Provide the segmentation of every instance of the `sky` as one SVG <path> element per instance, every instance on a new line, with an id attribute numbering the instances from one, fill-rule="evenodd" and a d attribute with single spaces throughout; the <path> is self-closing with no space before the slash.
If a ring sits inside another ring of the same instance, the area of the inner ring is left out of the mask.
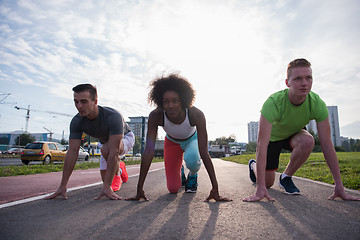
<path id="1" fill-rule="evenodd" d="M 71 116 L 77 113 L 73 100 L 72 87 L 80 83 L 90 83 L 97 86 L 99 98 L 98 105 L 113 107 L 120 111 L 124 117 L 147 116 L 155 107 L 148 103 L 149 84 L 154 78 L 171 73 L 178 73 L 188 79 L 196 91 L 195 106 L 205 113 L 209 140 L 234 135 L 239 142 L 248 142 L 247 125 L 250 121 L 259 121 L 261 106 L 270 94 L 285 88 L 286 69 L 289 62 L 297 58 L 307 58 L 312 64 L 314 82 L 312 90 L 320 95 L 328 106 L 338 106 L 341 136 L 360 138 L 360 13 L 360 2 L 356 0 L 302 0 L 296 1 L 274 0 L 196 0 L 167 1 L 163 0 L 112 0 L 107 1 L 87 0 L 77 1 L 73 0 L 0 0 L 0 133 L 26 129 L 26 110 L 30 105 L 30 115 L 27 131 L 35 133 L 52 131 L 57 136 L 68 138 Z M 159 137 L 163 139 L 164 134 L 160 129 Z"/>

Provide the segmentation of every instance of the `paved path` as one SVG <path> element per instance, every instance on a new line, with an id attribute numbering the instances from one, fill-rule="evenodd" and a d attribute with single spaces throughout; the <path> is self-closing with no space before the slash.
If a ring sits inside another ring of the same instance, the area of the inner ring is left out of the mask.
<path id="1" fill-rule="evenodd" d="M 39 196 L 53 192 L 58 188 L 62 176 L 62 172 L 52 172 L 49 173 L 30 175 L 7 177 L 0 177 L 0 208 L 9 205 L 9 203 L 20 200 Z M 80 170 L 73 171 L 68 184 L 68 189 L 76 189 L 91 185 L 98 185 L 102 183 L 101 177 L 99 172 L 99 168 L 94 169 Z M 128 174 L 133 177 L 138 175 L 140 167 L 139 165 L 128 165 L 127 168 Z M 151 164 L 150 171 L 155 170 L 162 169 L 164 166 L 163 162 Z"/>
<path id="2" fill-rule="evenodd" d="M 220 194 L 231 198 L 235 201 L 226 203 L 204 202 L 211 188 L 209 178 L 203 166 L 199 173 L 199 185 L 197 194 L 187 194 L 182 190 L 177 194 L 169 194 L 166 188 L 164 170 L 155 171 L 148 174 L 144 188 L 151 201 L 145 202 L 139 202 L 119 200 L 113 201 L 107 199 L 93 200 L 99 193 L 100 185 L 86 188 L 70 192 L 68 200 L 57 199 L 53 200 L 40 200 L 0 209 L 0 239 L 337 239 L 359 239 L 360 233 L 360 202 L 351 202 L 339 200 L 331 201 L 326 199 L 332 192 L 332 187 L 327 185 L 296 178 L 295 182 L 302 192 L 299 196 L 284 195 L 276 185 L 268 193 L 278 201 L 274 202 L 265 201 L 253 203 L 242 202 L 242 198 L 254 193 L 255 187 L 248 179 L 248 167 L 244 165 L 213 159 L 219 183 Z M 132 197 L 136 194 L 137 177 L 130 177 L 128 182 L 122 186 L 119 195 L 125 197 Z M 359 191 L 352 191 L 352 194 L 360 195 Z"/>

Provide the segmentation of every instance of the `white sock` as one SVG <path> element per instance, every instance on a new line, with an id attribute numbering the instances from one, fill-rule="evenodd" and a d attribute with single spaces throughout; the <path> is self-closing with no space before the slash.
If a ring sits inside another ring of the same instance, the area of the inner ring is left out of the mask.
<path id="1" fill-rule="evenodd" d="M 250 166 L 251 170 L 255 170 L 253 168 L 254 163 L 255 165 L 256 163 L 257 162 L 253 162 Z"/>
<path id="2" fill-rule="evenodd" d="M 287 176 L 284 172 L 283 174 L 282 172 L 281 179 L 284 179 L 286 177 L 292 177 L 288 175 Z"/>

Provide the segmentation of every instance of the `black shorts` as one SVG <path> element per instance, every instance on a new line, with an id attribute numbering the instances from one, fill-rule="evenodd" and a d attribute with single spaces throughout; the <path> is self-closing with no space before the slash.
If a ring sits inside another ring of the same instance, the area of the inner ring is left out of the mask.
<path id="1" fill-rule="evenodd" d="M 292 151 L 292 148 L 290 144 L 291 138 L 294 136 L 290 136 L 289 138 L 277 141 L 269 142 L 268 148 L 267 151 L 267 157 L 266 170 L 270 171 L 274 171 L 278 169 L 279 161 L 279 157 L 282 150 L 283 149 L 287 150 Z"/>

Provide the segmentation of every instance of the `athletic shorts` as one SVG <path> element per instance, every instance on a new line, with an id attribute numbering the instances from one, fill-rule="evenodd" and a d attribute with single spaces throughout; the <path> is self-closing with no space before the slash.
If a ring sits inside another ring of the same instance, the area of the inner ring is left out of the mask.
<path id="1" fill-rule="evenodd" d="M 134 134 L 131 131 L 124 135 L 124 136 L 122 140 L 124 144 L 124 149 L 123 153 L 120 154 L 120 156 L 124 155 L 133 147 L 135 142 L 135 138 Z M 107 168 L 107 162 L 101 153 L 100 160 L 100 170 L 106 170 Z"/>
<path id="2" fill-rule="evenodd" d="M 282 150 L 283 149 L 287 150 L 292 151 L 292 148 L 290 144 L 291 138 L 294 136 L 290 136 L 289 138 L 277 141 L 270 141 L 268 146 L 267 153 L 267 157 L 266 170 L 269 171 L 274 171 L 278 169 L 279 161 L 279 157 Z"/>

